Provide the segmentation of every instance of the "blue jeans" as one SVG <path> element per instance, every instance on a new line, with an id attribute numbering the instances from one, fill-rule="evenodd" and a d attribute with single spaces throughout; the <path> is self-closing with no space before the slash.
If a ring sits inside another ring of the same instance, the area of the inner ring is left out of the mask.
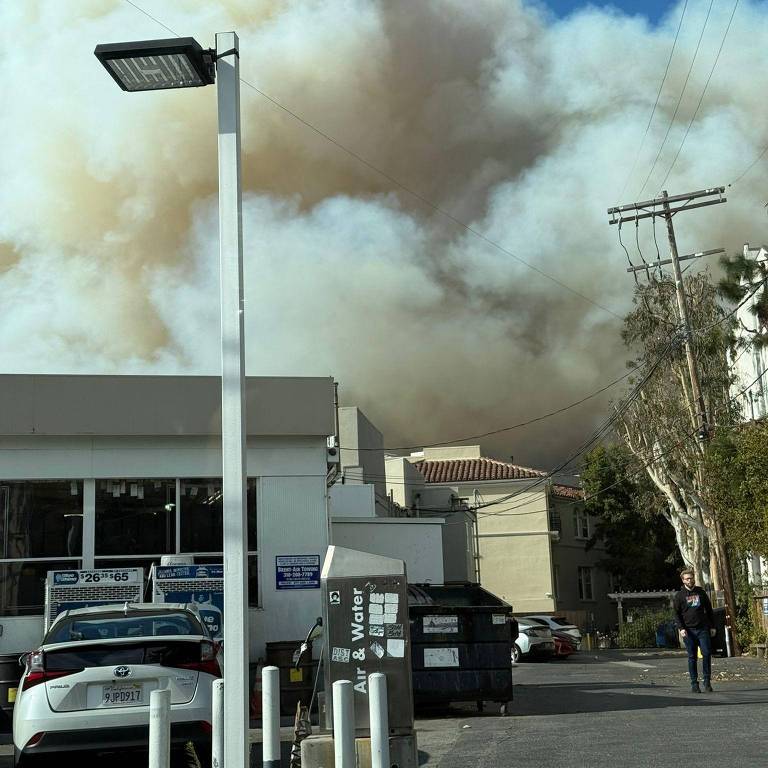
<path id="1" fill-rule="evenodd" d="M 697 657 L 697 651 L 700 647 L 702 655 L 702 668 L 703 680 L 705 683 L 710 681 L 711 669 L 711 641 L 709 628 L 702 628 L 690 629 L 686 630 L 685 644 L 688 654 L 688 668 L 691 682 L 698 682 Z"/>

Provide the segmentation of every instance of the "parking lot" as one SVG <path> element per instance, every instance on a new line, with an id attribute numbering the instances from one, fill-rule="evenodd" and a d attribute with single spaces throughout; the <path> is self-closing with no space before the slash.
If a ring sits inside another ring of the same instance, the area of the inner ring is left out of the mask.
<path id="1" fill-rule="evenodd" d="M 601 652 L 581 652 L 565 661 L 518 664 L 515 669 L 515 700 L 509 717 L 498 717 L 489 705 L 481 716 L 474 706 L 455 706 L 437 713 L 423 713 L 418 723 L 421 765 L 430 768 L 466 768 L 470 766 L 511 767 L 533 762 L 543 766 L 621 766 L 625 768 L 661 767 L 703 760 L 709 765 L 757 767 L 766 765 L 764 727 L 768 712 L 768 665 L 751 657 L 713 660 L 713 694 L 691 695 L 687 677 L 685 656 L 680 652 Z"/>
<path id="2" fill-rule="evenodd" d="M 565 661 L 520 664 L 515 667 L 515 698 L 508 717 L 501 717 L 490 702 L 481 714 L 474 703 L 418 712 L 417 724 L 421 767 L 432 768 L 516 767 L 531 759 L 548 768 L 560 766 L 613 766 L 620 762 L 622 768 L 664 767 L 702 758 L 709 764 L 750 767 L 765 766 L 764 725 L 768 716 L 768 664 L 749 657 L 713 660 L 713 694 L 690 694 L 684 656 L 681 652 L 627 651 L 581 652 Z M 11 768 L 10 747 L 0 747 L 0 768 Z M 134 758 L 124 764 L 139 765 Z"/>

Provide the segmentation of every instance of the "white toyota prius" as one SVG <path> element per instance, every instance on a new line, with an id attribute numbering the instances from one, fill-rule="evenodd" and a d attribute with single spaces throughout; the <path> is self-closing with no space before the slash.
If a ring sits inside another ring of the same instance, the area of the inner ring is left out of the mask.
<path id="1" fill-rule="evenodd" d="M 192 741 L 203 754 L 211 745 L 212 682 L 221 675 L 218 659 L 220 648 L 211 638 L 194 604 L 135 604 L 129 603 L 70 610 L 59 615 L 45 635 L 39 648 L 24 655 L 25 665 L 13 714 L 14 765 L 25 766 L 46 755 L 58 755 L 57 763 L 61 764 L 61 752 L 114 752 L 147 748 L 150 694 L 154 689 L 171 689 L 171 743 L 175 748 Z"/>

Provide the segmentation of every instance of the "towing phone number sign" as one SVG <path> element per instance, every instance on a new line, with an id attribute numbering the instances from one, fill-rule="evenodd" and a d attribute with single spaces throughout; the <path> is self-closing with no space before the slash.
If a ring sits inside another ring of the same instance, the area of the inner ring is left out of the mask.
<path id="1" fill-rule="evenodd" d="M 295 589 L 320 589 L 320 555 L 284 555 L 276 557 L 276 589 L 280 590 Z"/>

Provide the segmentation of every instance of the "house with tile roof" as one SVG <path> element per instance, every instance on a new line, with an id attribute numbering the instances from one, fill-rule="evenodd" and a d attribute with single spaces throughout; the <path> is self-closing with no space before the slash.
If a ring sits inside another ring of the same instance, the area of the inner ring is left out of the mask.
<path id="1" fill-rule="evenodd" d="M 583 510 L 583 492 L 577 487 L 552 481 L 547 472 L 482 456 L 479 445 L 428 448 L 406 457 L 387 457 L 387 493 L 402 507 L 419 516 L 438 515 L 445 519 L 444 578 L 464 578 L 479 582 L 487 589 L 512 604 L 516 615 L 539 613 L 565 615 L 581 627 L 603 629 L 615 621 L 615 608 L 607 596 L 611 589 L 610 576 L 597 565 L 603 554 L 600 544 L 587 551 L 586 544 L 594 530 L 594 520 Z M 451 526 L 459 530 L 471 521 L 471 533 L 452 545 Z M 464 555 L 460 552 L 462 539 L 467 547 Z"/>

